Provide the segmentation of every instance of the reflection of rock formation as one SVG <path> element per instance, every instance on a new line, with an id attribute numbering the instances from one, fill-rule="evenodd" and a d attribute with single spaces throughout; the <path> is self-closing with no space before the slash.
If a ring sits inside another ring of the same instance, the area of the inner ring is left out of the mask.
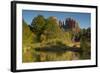
<path id="1" fill-rule="evenodd" d="M 59 22 L 59 26 L 65 30 L 65 31 L 69 30 L 73 30 L 71 31 L 78 33 L 80 30 L 79 23 L 75 20 L 71 18 L 67 18 L 65 21 L 65 22 L 60 20 Z"/>

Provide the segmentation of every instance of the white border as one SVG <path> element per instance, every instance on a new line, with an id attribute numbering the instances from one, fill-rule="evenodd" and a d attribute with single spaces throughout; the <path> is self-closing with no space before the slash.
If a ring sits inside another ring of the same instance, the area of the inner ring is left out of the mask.
<path id="1" fill-rule="evenodd" d="M 16 57 L 17 70 L 28 69 L 32 69 L 45 68 L 60 67 L 65 67 L 78 66 L 93 65 L 95 65 L 96 61 L 95 63 L 96 59 L 95 61 L 96 55 L 96 50 L 95 46 L 96 48 L 95 40 L 96 42 L 95 38 L 96 32 L 95 26 L 96 28 L 95 24 L 96 22 L 95 20 L 96 16 L 95 12 L 96 14 L 96 10 L 92 8 L 88 8 L 76 7 L 69 7 L 65 6 L 67 7 L 59 6 L 51 6 L 39 5 L 35 5 L 21 4 L 17 4 L 17 13 L 16 11 L 17 15 L 17 21 L 16 19 L 17 23 L 16 21 L 17 25 L 17 31 L 16 29 L 17 33 L 17 43 L 16 47 L 17 45 L 16 51 L 17 49 L 16 54 L 17 54 Z M 51 11 L 55 11 L 70 12 L 78 12 L 87 13 L 91 13 L 91 30 L 92 28 L 91 32 L 92 36 L 91 34 L 91 40 L 92 38 L 91 43 L 91 60 L 84 60 L 64 61 L 50 62 L 30 63 L 22 63 L 22 12 L 23 8 L 25 10 L 40 10 Z"/>

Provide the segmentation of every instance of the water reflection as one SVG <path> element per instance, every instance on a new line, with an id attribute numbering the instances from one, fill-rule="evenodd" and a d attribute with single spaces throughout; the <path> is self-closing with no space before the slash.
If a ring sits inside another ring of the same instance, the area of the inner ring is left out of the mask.
<path id="1" fill-rule="evenodd" d="M 52 46 L 41 48 L 37 48 L 35 49 L 35 53 L 33 55 L 34 59 L 35 57 L 35 62 L 39 62 L 50 61 L 58 61 L 71 60 L 78 60 L 80 56 L 80 52 L 79 48 L 71 47 L 63 46 L 55 45 L 57 46 Z"/>

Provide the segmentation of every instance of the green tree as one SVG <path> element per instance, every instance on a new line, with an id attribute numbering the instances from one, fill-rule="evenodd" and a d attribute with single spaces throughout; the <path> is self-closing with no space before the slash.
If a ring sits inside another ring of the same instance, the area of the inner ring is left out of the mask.
<path id="1" fill-rule="evenodd" d="M 42 15 L 39 15 L 33 19 L 31 25 L 33 29 L 33 30 L 36 34 L 37 36 L 37 40 L 40 41 L 40 37 L 43 32 L 46 22 L 45 19 Z"/>
<path id="2" fill-rule="evenodd" d="M 23 20 L 23 31 L 22 29 L 23 33 L 22 32 L 23 36 L 22 34 L 23 39 L 22 37 L 23 41 L 23 45 L 27 45 L 32 43 L 36 41 L 32 41 L 34 40 L 36 36 L 35 35 L 30 29 L 26 22 Z"/>
<path id="3" fill-rule="evenodd" d="M 50 17 L 47 19 L 44 33 L 46 34 L 47 38 L 50 38 L 48 39 L 53 38 L 61 37 L 62 31 L 59 26 L 59 25 L 58 21 L 56 17 L 50 16 L 52 17 Z"/>
<path id="4" fill-rule="evenodd" d="M 90 28 L 85 29 L 81 30 L 81 34 L 80 39 L 81 37 L 80 44 L 82 52 L 82 58 L 85 59 L 90 59 L 91 55 L 91 35 Z"/>

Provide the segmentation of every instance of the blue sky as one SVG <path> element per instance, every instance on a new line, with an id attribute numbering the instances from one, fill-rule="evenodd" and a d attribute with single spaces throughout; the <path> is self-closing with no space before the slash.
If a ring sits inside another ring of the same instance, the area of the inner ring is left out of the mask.
<path id="1" fill-rule="evenodd" d="M 69 12 L 61 12 L 47 11 L 43 11 L 29 10 L 23 10 L 22 13 L 22 17 L 27 23 L 28 24 L 30 25 L 34 17 L 36 17 L 38 15 L 42 15 L 46 18 L 51 17 L 49 16 L 53 16 L 57 17 L 58 20 L 65 20 L 65 19 L 70 17 L 74 19 L 79 22 L 81 28 L 87 28 L 91 26 L 91 14 L 89 13 L 83 13 Z"/>

